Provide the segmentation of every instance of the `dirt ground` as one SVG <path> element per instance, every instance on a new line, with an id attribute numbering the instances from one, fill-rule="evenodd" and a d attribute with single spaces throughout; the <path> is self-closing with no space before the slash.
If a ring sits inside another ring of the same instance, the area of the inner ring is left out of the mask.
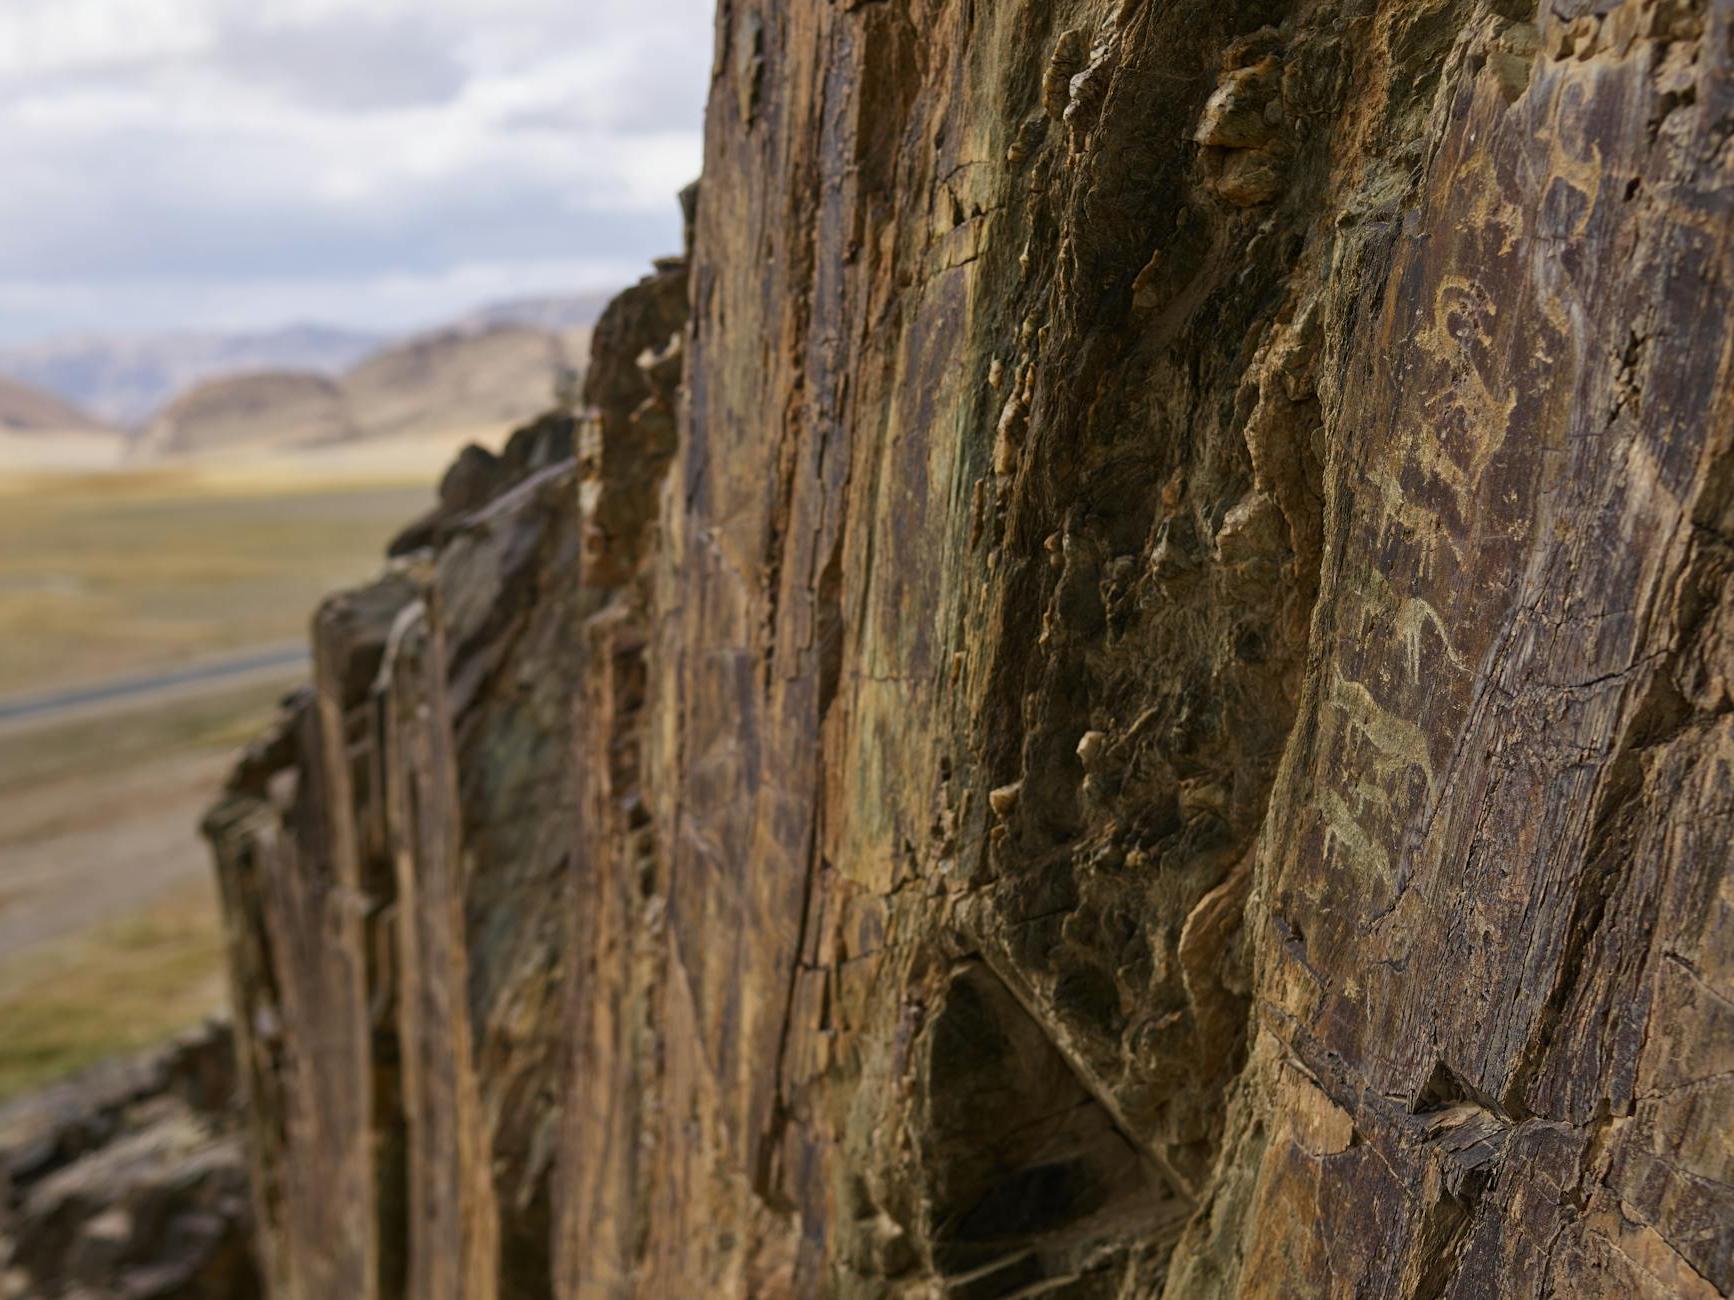
<path id="1" fill-rule="evenodd" d="M 221 924 L 207 852 L 197 826 L 241 743 L 263 725 L 288 682 L 279 680 L 87 716 L 70 723 L 0 729 L 0 1098 L 53 1079 L 115 1052 L 149 1045 L 223 1008 Z"/>
<path id="2" fill-rule="evenodd" d="M 0 961 L 9 960 L 138 909 L 190 880 L 202 881 L 208 875 L 196 828 L 198 816 L 223 777 L 227 754 L 197 752 L 168 756 L 135 772 L 113 774 L 98 785 L 84 780 L 66 780 L 18 793 L 0 794 Z"/>

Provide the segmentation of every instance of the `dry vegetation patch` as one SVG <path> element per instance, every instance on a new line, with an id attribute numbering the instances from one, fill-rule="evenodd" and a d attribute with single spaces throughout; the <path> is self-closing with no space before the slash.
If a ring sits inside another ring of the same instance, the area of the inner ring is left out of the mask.
<path id="1" fill-rule="evenodd" d="M 221 977 L 222 929 L 213 891 L 204 880 L 187 882 L 138 912 L 0 966 L 0 1101 L 68 1075 L 109 1056 L 153 1045 L 220 1010 L 224 1002 Z"/>
<path id="2" fill-rule="evenodd" d="M 0 695 L 174 665 L 192 658 L 303 638 L 309 613 L 324 593 L 368 576 L 392 533 L 430 504 L 432 471 L 336 478 L 261 465 L 224 472 L 175 467 L 106 474 L 12 476 L 0 490 Z"/>

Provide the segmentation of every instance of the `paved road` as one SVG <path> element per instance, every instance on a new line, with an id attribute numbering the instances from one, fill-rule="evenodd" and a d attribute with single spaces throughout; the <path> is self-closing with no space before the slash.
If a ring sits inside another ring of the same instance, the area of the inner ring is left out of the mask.
<path id="1" fill-rule="evenodd" d="M 305 667 L 310 659 L 304 643 L 260 648 L 175 669 L 125 676 L 98 683 L 0 699 L 0 724 L 29 721 L 48 721 L 64 715 L 74 715 L 100 705 L 118 705 L 143 702 L 153 697 L 185 693 L 197 687 L 239 684 L 240 680 Z"/>

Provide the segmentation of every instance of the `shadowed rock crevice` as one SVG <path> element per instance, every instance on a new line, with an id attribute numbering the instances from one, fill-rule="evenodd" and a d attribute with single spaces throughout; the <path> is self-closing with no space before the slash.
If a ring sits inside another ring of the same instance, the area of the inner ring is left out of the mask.
<path id="1" fill-rule="evenodd" d="M 1112 1247 L 1130 1237 L 1159 1245 L 1165 1225 L 1172 1241 L 1184 1216 L 1148 1159 L 1129 1142 L 1005 986 L 982 963 L 971 961 L 951 975 L 917 1050 L 918 1153 L 924 1188 L 921 1238 L 947 1294 L 977 1296 L 1025 1294 L 1039 1282 L 1054 1285 L 1088 1272 L 1117 1287 L 1138 1276 L 1137 1261 Z"/>

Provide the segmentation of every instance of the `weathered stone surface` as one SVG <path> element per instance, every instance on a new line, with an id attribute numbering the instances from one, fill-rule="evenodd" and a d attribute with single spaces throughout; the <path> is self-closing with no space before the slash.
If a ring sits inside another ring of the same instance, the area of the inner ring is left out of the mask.
<path id="1" fill-rule="evenodd" d="M 150 1055 L 105 1064 L 74 1080 L 0 1108 L 0 1294 L 12 1300 L 248 1300 L 263 1294 L 252 1252 L 253 1231 L 246 1160 L 237 1126 L 232 1042 L 227 1026 L 213 1025 Z"/>
<path id="2" fill-rule="evenodd" d="M 1722 1 L 1089 0 L 723 3 L 691 264 L 667 263 L 599 325 L 577 458 L 473 506 L 470 470 L 382 584 L 321 615 L 316 687 L 213 820 L 231 910 L 270 1271 L 279 1296 L 1716 1296 L 1734 1291 L 1734 949 L 1729 949 L 1734 770 L 1733 4 Z"/>
<path id="3" fill-rule="evenodd" d="M 611 306 L 595 331 L 599 366 L 588 388 L 593 428 L 556 413 L 519 430 L 500 457 L 467 451 L 442 483 L 440 506 L 393 542 L 394 562 L 375 585 L 331 598 L 314 620 L 316 679 L 239 765 L 227 794 L 207 819 L 235 941 L 234 988 L 272 1295 L 517 1300 L 551 1293 L 554 1164 L 570 1049 L 565 1029 L 583 839 L 577 817 L 579 691 L 597 677 L 574 647 L 608 590 L 601 570 L 628 555 L 630 511 L 648 512 L 656 458 L 670 455 L 686 268 L 674 263 Z M 591 504 L 579 527 L 579 486 Z"/>

